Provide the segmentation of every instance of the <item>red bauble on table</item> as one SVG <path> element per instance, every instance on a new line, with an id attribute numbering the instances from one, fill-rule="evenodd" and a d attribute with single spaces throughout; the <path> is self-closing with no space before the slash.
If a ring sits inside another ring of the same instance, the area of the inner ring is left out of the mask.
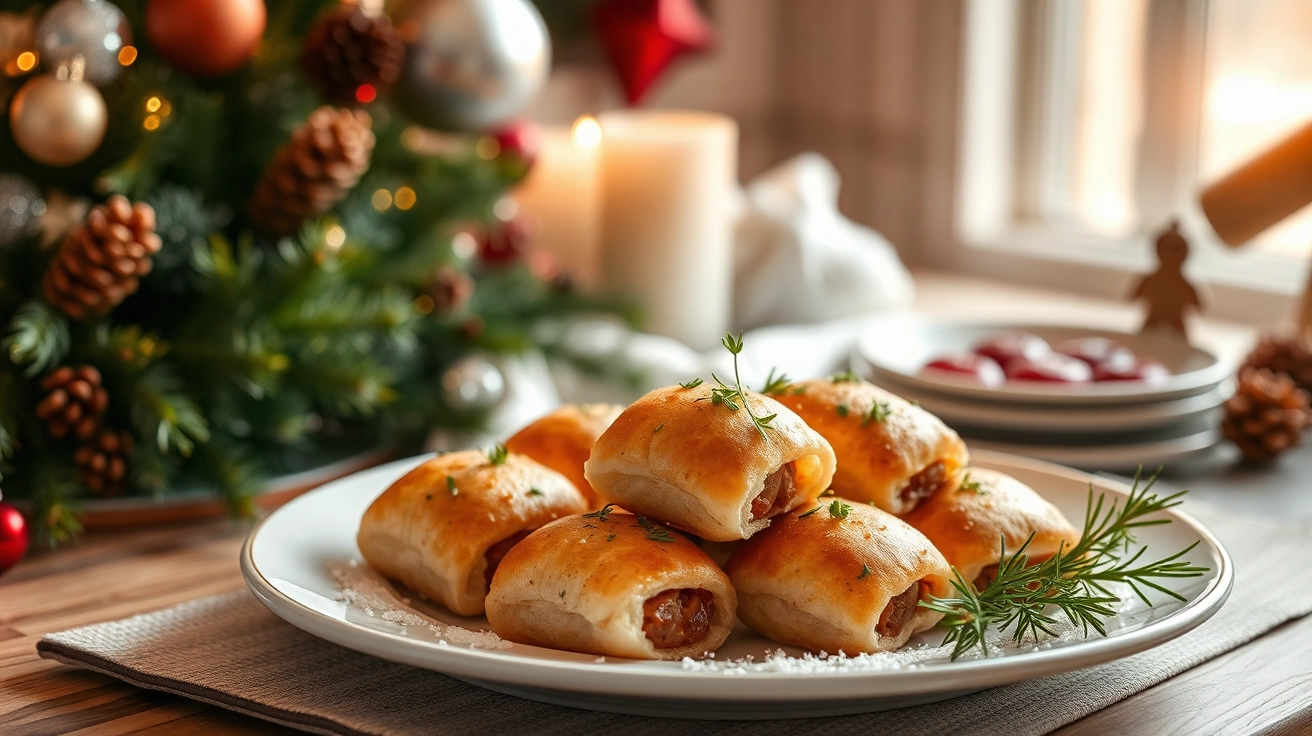
<path id="1" fill-rule="evenodd" d="M 653 83 L 657 81 L 676 58 L 685 53 L 704 50 L 712 44 L 712 33 L 693 0 L 602 0 L 595 11 L 595 21 L 599 38 L 623 86 L 628 104 L 633 105 L 640 101 Z"/>
<path id="2" fill-rule="evenodd" d="M 251 57 L 265 30 L 267 12 L 263 0 L 150 0 L 145 16 L 147 36 L 157 52 L 182 72 L 199 77 L 217 77 L 236 71 Z"/>
<path id="3" fill-rule="evenodd" d="M 937 371 L 958 374 L 962 376 L 971 378 L 988 387 L 994 387 L 1001 386 L 1007 378 L 998 363 L 990 358 L 976 354 L 954 354 L 940 357 L 928 362 L 924 367 L 924 371 Z"/>
<path id="4" fill-rule="evenodd" d="M 29 534 L 26 520 L 18 510 L 13 505 L 0 501 L 0 574 L 4 573 L 18 563 L 24 557 L 29 545 Z"/>

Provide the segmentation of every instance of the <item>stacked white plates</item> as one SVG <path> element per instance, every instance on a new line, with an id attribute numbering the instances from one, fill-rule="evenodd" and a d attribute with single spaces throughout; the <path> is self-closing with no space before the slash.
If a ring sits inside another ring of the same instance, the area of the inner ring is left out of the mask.
<path id="1" fill-rule="evenodd" d="M 962 435 L 972 448 L 996 450 L 1087 469 L 1122 470 L 1171 464 L 1211 448 L 1219 441 L 1220 406 L 1232 393 L 1231 369 L 1212 354 L 1168 334 L 1132 334 L 1098 329 L 1034 324 L 949 322 L 901 316 L 874 322 L 862 335 L 853 357 L 854 371 L 937 415 Z M 1123 381 L 1071 384 L 1014 381 L 992 388 L 964 376 L 938 371 L 921 371 L 927 362 L 944 355 L 969 352 L 973 346 L 1005 332 L 1028 332 L 1053 344 L 1074 338 L 1103 337 L 1117 341 L 1142 357 L 1160 361 L 1173 375 L 1157 382 Z"/>

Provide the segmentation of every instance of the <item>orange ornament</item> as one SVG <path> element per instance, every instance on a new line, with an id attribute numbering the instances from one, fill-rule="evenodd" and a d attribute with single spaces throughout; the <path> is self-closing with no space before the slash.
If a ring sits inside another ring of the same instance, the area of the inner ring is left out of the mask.
<path id="1" fill-rule="evenodd" d="M 241 67 L 253 54 L 265 30 L 267 13 L 263 0 L 150 0 L 145 16 L 147 36 L 157 52 L 184 73 L 199 77 L 215 77 L 230 73 Z"/>

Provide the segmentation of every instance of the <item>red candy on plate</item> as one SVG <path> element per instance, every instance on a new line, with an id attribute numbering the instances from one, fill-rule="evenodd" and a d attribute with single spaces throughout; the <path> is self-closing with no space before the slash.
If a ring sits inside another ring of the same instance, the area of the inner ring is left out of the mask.
<path id="1" fill-rule="evenodd" d="M 1136 356 L 1132 353 L 1122 354 L 1093 366 L 1093 380 L 1100 382 L 1121 381 L 1142 381 L 1152 384 L 1164 383 L 1172 374 L 1166 366 L 1158 361 Z"/>
<path id="2" fill-rule="evenodd" d="M 1108 338 L 1095 336 L 1066 340 L 1052 347 L 1054 351 L 1083 361 L 1093 367 L 1119 356 L 1135 357 L 1133 352 L 1119 342 Z"/>
<path id="3" fill-rule="evenodd" d="M 1018 332 L 1005 332 L 996 335 L 974 346 L 973 352 L 991 359 L 1003 366 L 1015 358 L 1026 358 L 1032 361 L 1039 359 L 1051 353 L 1051 349 L 1047 342 L 1033 334 Z"/>
<path id="4" fill-rule="evenodd" d="M 990 358 L 976 354 L 953 354 L 936 358 L 925 365 L 922 371 L 939 371 L 952 373 L 973 378 L 985 386 L 994 387 L 1002 385 L 1006 379 L 1004 372 L 1000 365 Z"/>
<path id="5" fill-rule="evenodd" d="M 1008 379 L 1015 381 L 1049 382 L 1056 383 L 1085 383 L 1091 380 L 1093 373 L 1091 368 L 1084 361 L 1059 353 L 1050 353 L 1037 359 L 1017 357 L 1007 362 L 1004 369 Z"/>

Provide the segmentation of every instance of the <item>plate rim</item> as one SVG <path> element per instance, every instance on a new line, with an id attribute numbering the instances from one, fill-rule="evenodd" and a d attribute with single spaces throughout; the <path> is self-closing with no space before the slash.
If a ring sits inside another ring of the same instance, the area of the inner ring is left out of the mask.
<path id="1" fill-rule="evenodd" d="M 1087 332 L 1087 336 L 1138 337 L 1139 333 L 1108 328 L 1052 322 L 1028 322 L 982 319 L 947 319 L 915 314 L 894 314 L 872 320 L 864 326 L 852 351 L 852 357 L 876 374 L 887 376 L 911 389 L 994 403 L 1081 405 L 1093 403 L 1111 403 L 1130 404 L 1151 403 L 1171 398 L 1182 398 L 1204 393 L 1228 377 L 1230 372 L 1225 360 L 1213 351 L 1186 343 L 1191 348 L 1211 358 L 1212 364 L 1186 373 L 1172 375 L 1170 384 L 1165 386 L 1114 384 L 1077 392 L 1038 385 L 1024 384 L 1024 388 L 1003 386 L 991 388 L 967 381 L 933 380 L 882 365 L 868 356 L 866 348 L 873 332 L 880 326 L 891 326 L 903 329 L 945 328 L 950 327 L 990 329 L 998 331 L 1024 331 L 1057 329 Z M 1190 376 L 1194 377 L 1189 381 L 1179 380 Z"/>
<path id="2" fill-rule="evenodd" d="M 540 660 L 492 650 L 445 647 L 376 630 L 319 613 L 287 596 L 260 572 L 252 553 L 255 540 L 268 522 L 293 504 L 307 502 L 325 487 L 349 481 L 355 474 L 317 488 L 261 520 L 249 533 L 240 552 L 240 568 L 249 590 L 275 615 L 311 635 L 358 652 L 467 680 L 485 680 L 500 684 L 598 696 L 642 697 L 731 703 L 778 702 L 819 703 L 980 689 L 1072 671 L 1127 657 L 1179 637 L 1211 618 L 1224 604 L 1233 589 L 1234 564 L 1226 548 L 1206 526 L 1178 507 L 1167 511 L 1209 545 L 1219 562 L 1217 574 L 1202 593 L 1166 618 L 1113 638 L 1093 638 L 1069 647 L 1039 650 L 1012 657 L 983 658 L 941 667 L 801 673 L 791 676 L 770 672 L 749 672 L 728 677 L 724 673 L 677 669 L 646 671 L 633 675 L 618 667 L 587 662 Z M 1119 480 L 1093 475 L 1059 465 L 983 449 L 971 455 L 984 464 L 1020 467 L 1061 476 L 1124 494 L 1129 488 Z M 826 696 L 783 697 L 774 690 L 759 688 L 760 683 L 790 681 L 800 676 L 825 683 Z M 376 471 L 422 461 L 426 454 L 377 466 Z M 653 697 L 652 680 L 677 685 Z M 719 682 L 720 688 L 703 688 L 707 681 Z"/>

